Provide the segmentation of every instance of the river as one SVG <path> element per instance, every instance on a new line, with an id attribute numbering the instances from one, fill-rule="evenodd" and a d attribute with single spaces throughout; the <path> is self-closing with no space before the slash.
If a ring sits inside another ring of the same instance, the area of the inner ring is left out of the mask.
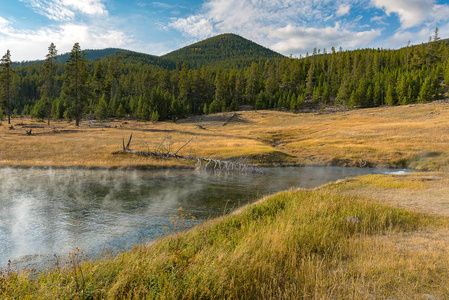
<path id="1" fill-rule="evenodd" d="M 78 248 L 90 257 L 94 257 L 107 250 L 113 253 L 130 249 L 134 245 L 149 241 L 179 229 L 185 229 L 254 201 L 266 195 L 291 188 L 302 187 L 306 188 L 315 187 L 335 180 L 366 174 L 382 174 L 408 172 L 399 170 L 346 168 L 334 167 L 289 167 L 285 168 L 265 168 L 263 173 L 242 173 L 216 172 L 200 170 L 166 170 L 140 171 L 61 169 L 36 169 L 0 168 L 0 267 L 5 267 L 10 259 L 16 266 L 32 268 L 40 258 L 66 255 L 71 251 Z"/>

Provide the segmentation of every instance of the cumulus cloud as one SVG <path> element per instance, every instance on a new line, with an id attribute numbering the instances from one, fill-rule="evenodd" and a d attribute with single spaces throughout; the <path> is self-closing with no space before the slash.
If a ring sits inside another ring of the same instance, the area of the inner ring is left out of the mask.
<path id="1" fill-rule="evenodd" d="M 256 1 L 250 0 L 209 0 L 204 4 L 201 13 L 183 18 L 173 19 L 169 26 L 190 37 L 201 39 L 221 33 L 231 32 L 236 33 L 286 55 L 304 53 L 314 47 L 321 47 L 338 46 L 353 47 L 365 45 L 380 35 L 380 30 L 366 30 L 360 31 L 361 26 L 357 24 L 360 19 L 335 25 L 336 17 L 341 17 L 348 14 L 353 6 L 361 2 L 365 2 L 370 0 L 344 0 L 336 1 L 324 0 L 320 1 L 308 0 L 260 0 Z"/>
<path id="2" fill-rule="evenodd" d="M 124 32 L 122 28 L 117 29 L 116 20 L 110 17 L 102 0 L 20 0 L 29 6 L 34 12 L 46 16 L 49 20 L 46 25 L 41 27 L 24 29 L 16 19 L 6 20 L 0 16 L 0 52 L 6 51 L 6 47 L 11 50 L 12 59 L 17 61 L 28 60 L 43 59 L 48 50 L 48 46 L 53 42 L 60 53 L 70 52 L 75 42 L 79 42 L 82 49 L 102 48 L 111 47 L 125 47 L 132 42 L 132 38 Z M 95 18 L 82 18 L 86 16 L 95 16 Z"/>
<path id="3" fill-rule="evenodd" d="M 91 26 L 81 23 L 65 23 L 57 26 L 41 28 L 36 30 L 21 30 L 13 28 L 3 21 L 4 19 L 0 17 L 0 27 L 1 31 L 0 38 L 0 53 L 6 52 L 6 47 L 11 50 L 12 60 L 26 60 L 43 59 L 47 51 L 49 45 L 53 42 L 57 47 L 59 53 L 69 52 L 75 42 L 79 42 L 83 49 L 93 48 L 118 47 L 125 45 L 131 41 L 124 33 L 118 30 L 108 28 L 108 26 Z"/>
<path id="4" fill-rule="evenodd" d="M 212 23 L 207 19 L 201 16 L 192 15 L 187 18 L 181 18 L 177 20 L 170 25 L 173 28 L 183 32 L 190 36 L 201 38 L 205 38 L 210 36 L 214 31 Z"/>
<path id="5" fill-rule="evenodd" d="M 420 25 L 427 21 L 435 22 L 449 19 L 449 5 L 446 4 L 442 5 L 435 4 L 435 0 L 397 0 L 393 1 L 389 0 L 371 0 L 373 5 L 378 8 L 383 9 L 388 16 L 394 13 L 398 15 L 401 25 L 401 29 L 405 29 Z"/>
<path id="6" fill-rule="evenodd" d="M 339 16 L 343 16 L 347 14 L 349 14 L 349 12 L 351 8 L 351 6 L 347 4 L 344 4 L 340 5 L 337 11 L 336 15 Z"/>
<path id="7" fill-rule="evenodd" d="M 332 27 L 318 28 L 296 27 L 289 25 L 273 32 L 272 35 L 282 40 L 273 45 L 272 48 L 277 51 L 283 53 L 301 53 L 306 51 L 310 51 L 310 47 L 324 48 L 337 47 L 340 45 L 345 45 L 345 47 L 354 47 L 367 45 L 381 34 L 380 30 L 376 30 L 372 29 L 367 31 L 355 32 L 345 29 L 340 28 L 339 24 L 337 23 Z"/>
<path id="8" fill-rule="evenodd" d="M 19 0 L 28 4 L 35 12 L 45 16 L 51 20 L 56 21 L 73 21 L 77 13 L 80 13 L 85 15 L 92 16 L 107 15 L 108 13 L 105 6 L 102 2 L 102 0 Z"/>

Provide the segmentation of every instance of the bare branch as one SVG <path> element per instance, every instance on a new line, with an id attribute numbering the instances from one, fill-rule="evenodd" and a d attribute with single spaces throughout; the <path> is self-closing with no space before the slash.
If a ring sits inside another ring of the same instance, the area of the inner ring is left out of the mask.
<path id="1" fill-rule="evenodd" d="M 193 136 L 189 141 L 185 143 L 182 147 L 177 150 L 174 154 L 176 156 L 179 151 L 187 145 L 193 140 Z"/>
<path id="2" fill-rule="evenodd" d="M 125 149 L 129 149 L 130 144 L 132 139 L 133 133 L 131 133 L 130 137 Z"/>

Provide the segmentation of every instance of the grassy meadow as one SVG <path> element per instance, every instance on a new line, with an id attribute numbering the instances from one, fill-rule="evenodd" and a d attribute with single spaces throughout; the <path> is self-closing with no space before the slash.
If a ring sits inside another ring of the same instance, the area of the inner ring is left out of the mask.
<path id="1" fill-rule="evenodd" d="M 129 155 L 112 155 L 133 132 L 132 150 L 156 149 L 165 137 L 171 136 L 174 150 L 179 148 L 193 136 L 193 141 L 180 152 L 205 157 L 233 158 L 247 156 L 252 163 L 264 165 L 318 165 L 410 167 L 419 170 L 433 170 L 403 175 L 370 175 L 342 180 L 310 190 L 301 189 L 282 192 L 263 199 L 220 218 L 206 222 L 185 232 L 176 232 L 149 244 L 138 246 L 115 257 L 105 257 L 97 261 L 85 261 L 75 252 L 71 264 L 30 278 L 26 273 L 4 273 L 0 278 L 0 299 L 7 299 L 246 299 L 449 299 L 449 200 L 449 176 L 445 171 L 449 170 L 449 103 L 437 102 L 430 104 L 333 112 L 324 110 L 319 113 L 295 113 L 272 111 L 258 111 L 240 112 L 224 126 L 231 113 L 193 117 L 175 122 L 145 123 L 134 121 L 116 121 L 102 124 L 86 121 L 78 128 L 63 122 L 55 122 L 50 126 L 22 119 L 13 119 L 13 131 L 4 121 L 0 129 L 0 166 L 36 167 L 139 168 L 194 167 L 194 163 Z M 25 135 L 25 130 L 31 123 L 34 127 L 32 136 Z"/>
<path id="2" fill-rule="evenodd" d="M 233 114 L 228 113 L 200 116 L 183 119 L 175 123 L 171 121 L 156 123 L 129 121 L 113 121 L 106 123 L 84 121 L 79 128 L 63 121 L 53 122 L 49 128 L 44 122 L 33 122 L 28 119 L 16 118 L 12 121 L 13 131 L 4 121 L 0 127 L 1 153 L 0 166 L 90 167 L 113 168 L 153 168 L 181 166 L 186 162 L 125 155 L 110 155 L 114 151 L 119 150 L 123 142 L 133 133 L 131 149 L 143 151 L 156 149 L 166 137 L 171 137 L 173 149 L 178 149 L 194 136 L 193 141 L 179 152 L 184 155 L 193 154 L 203 157 L 234 158 L 247 156 L 252 163 L 266 165 L 325 165 L 387 167 L 408 167 L 420 170 L 449 170 L 449 132 L 447 120 L 449 120 L 449 102 L 435 102 L 429 104 L 333 112 L 323 111 L 316 113 L 296 113 L 273 111 L 241 111 L 223 127 L 223 123 Z M 31 129 L 34 135 L 26 136 L 25 130 Z"/>

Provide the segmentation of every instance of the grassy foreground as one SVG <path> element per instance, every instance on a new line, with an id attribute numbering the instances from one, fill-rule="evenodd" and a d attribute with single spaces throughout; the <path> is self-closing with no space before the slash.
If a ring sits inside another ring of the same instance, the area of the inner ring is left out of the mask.
<path id="1" fill-rule="evenodd" d="M 137 246 L 131 251 L 95 262 L 81 262 L 75 257 L 68 270 L 52 271 L 32 280 L 25 275 L 11 274 L 0 280 L 0 298 L 41 299 L 191 299 L 206 298 L 249 299 L 439 299 L 449 298 L 448 274 L 449 270 L 449 219 L 392 207 L 381 203 L 384 199 L 351 194 L 355 185 L 362 185 L 369 189 L 377 186 L 387 190 L 410 189 L 425 193 L 432 185 L 419 185 L 420 173 L 404 177 L 392 176 L 387 181 L 381 176 L 367 176 L 331 184 L 312 190 L 293 190 L 276 194 L 221 218 L 207 222 L 188 231 L 163 238 L 148 245 Z M 362 221 L 358 224 L 347 221 L 350 216 L 356 216 Z"/>
<path id="2" fill-rule="evenodd" d="M 28 119 L 17 118 L 12 120 L 13 130 L 4 121 L 0 129 L 0 166 L 83 167 L 120 168 L 153 168 L 186 166 L 184 162 L 126 155 L 111 155 L 112 151 L 120 150 L 123 137 L 126 141 L 133 132 L 132 150 L 144 151 L 156 149 L 165 138 L 170 136 L 173 143 L 172 149 L 178 149 L 194 136 L 192 142 L 179 153 L 184 155 L 195 154 L 202 157 L 234 158 L 248 156 L 252 163 L 268 165 L 321 165 L 397 167 L 408 167 L 420 170 L 449 170 L 449 132 L 447 125 L 449 118 L 449 102 L 441 101 L 427 104 L 342 111 L 324 111 L 308 113 L 296 113 L 273 111 L 241 111 L 224 126 L 225 122 L 233 113 L 226 113 L 192 117 L 174 122 L 168 121 L 155 124 L 133 121 L 115 121 L 104 123 L 84 120 L 79 128 L 63 121 L 53 122 L 50 128 L 44 123 L 33 122 Z M 27 136 L 24 129 L 32 129 L 33 136 Z"/>

